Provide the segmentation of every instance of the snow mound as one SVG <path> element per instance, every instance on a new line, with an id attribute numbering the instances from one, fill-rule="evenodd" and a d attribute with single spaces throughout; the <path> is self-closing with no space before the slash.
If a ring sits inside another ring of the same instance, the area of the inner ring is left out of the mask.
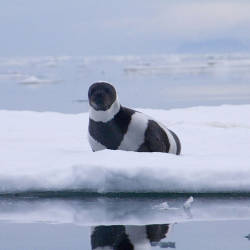
<path id="1" fill-rule="evenodd" d="M 90 149 L 87 139 L 88 113 L 66 114 L 47 112 L 42 113 L 27 111 L 0 111 L 0 150 L 1 154 L 0 161 L 0 193 L 56 191 L 75 190 L 85 192 L 96 192 L 100 193 L 113 192 L 224 192 L 250 192 L 250 105 L 242 105 L 236 106 L 225 105 L 217 107 L 199 107 L 171 110 L 141 110 L 166 124 L 171 129 L 177 133 L 182 143 L 182 156 L 160 153 L 143 153 L 106 150 L 94 153 Z"/>

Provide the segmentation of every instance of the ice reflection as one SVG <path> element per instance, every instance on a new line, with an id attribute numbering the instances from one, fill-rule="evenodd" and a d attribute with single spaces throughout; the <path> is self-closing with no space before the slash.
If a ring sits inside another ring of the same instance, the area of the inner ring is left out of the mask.
<path id="1" fill-rule="evenodd" d="M 118 198 L 96 197 L 50 197 L 45 198 L 37 197 L 21 197 L 15 198 L 11 197 L 1 197 L 0 202 L 0 220 L 15 222 L 23 222 L 66 223 L 72 223 L 76 225 L 94 226 L 103 225 L 133 225 L 160 224 L 164 223 L 169 224 L 190 221 L 207 221 L 230 220 L 250 220 L 250 199 L 248 196 L 236 197 L 200 197 L 194 195 L 194 201 L 190 203 L 189 196 L 176 196 L 157 198 L 150 197 L 138 198 Z"/>
<path id="2" fill-rule="evenodd" d="M 133 249 L 138 250 L 155 249 L 159 250 L 164 248 L 184 250 L 189 249 L 249 249 L 250 209 L 250 199 L 248 195 L 240 197 L 239 195 L 229 196 L 220 195 L 216 196 L 193 195 L 194 201 L 187 196 L 168 196 L 159 198 L 153 197 L 122 198 L 92 197 L 84 197 L 80 195 L 73 197 L 63 194 L 49 198 L 43 195 L 37 197 L 33 196 L 11 197 L 2 196 L 0 200 L 0 227 L 12 234 L 19 235 L 22 230 L 29 233 L 20 237 L 27 237 L 30 245 L 30 234 L 36 231 L 37 242 L 43 238 L 51 238 L 51 242 L 47 242 L 46 249 L 59 249 L 53 246 L 57 245 L 56 237 L 71 239 L 69 248 L 60 248 L 60 249 L 125 250 Z M 10 241 L 6 240 L 4 244 L 10 246 Z M 26 245 L 21 249 L 30 249 Z M 42 227 L 45 231 L 38 231 Z M 74 237 L 77 231 L 78 238 Z M 51 231 L 52 227 L 57 229 Z"/>

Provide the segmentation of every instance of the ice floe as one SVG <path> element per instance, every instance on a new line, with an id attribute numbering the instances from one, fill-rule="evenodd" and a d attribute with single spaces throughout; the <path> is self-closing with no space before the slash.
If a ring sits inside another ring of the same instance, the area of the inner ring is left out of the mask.
<path id="1" fill-rule="evenodd" d="M 177 133 L 181 139 L 183 151 L 181 156 L 161 153 L 143 153 L 105 150 L 98 152 L 92 152 L 87 142 L 88 113 L 74 114 L 67 114 L 48 112 L 16 111 L 0 110 L 0 150 L 1 154 L 0 161 L 0 193 L 8 193 L 42 191 L 75 191 L 105 193 L 110 192 L 141 192 L 145 193 L 150 192 L 198 193 L 215 192 L 250 192 L 250 105 L 240 105 L 236 106 L 225 105 L 216 107 L 198 107 L 170 110 L 142 110 L 147 114 L 154 117 L 164 123 L 171 129 Z"/>

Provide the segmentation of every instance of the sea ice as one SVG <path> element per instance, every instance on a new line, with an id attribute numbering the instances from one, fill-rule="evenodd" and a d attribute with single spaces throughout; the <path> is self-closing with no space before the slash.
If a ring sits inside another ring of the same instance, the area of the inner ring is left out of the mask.
<path id="1" fill-rule="evenodd" d="M 87 137 L 88 113 L 74 114 L 67 114 L 48 112 L 14 111 L 0 110 L 0 150 L 1 154 L 0 161 L 0 193 L 7 193 L 33 191 L 57 191 L 74 190 L 104 193 L 109 192 L 224 192 L 250 192 L 250 105 L 241 105 L 235 106 L 225 105 L 216 107 L 198 107 L 170 110 L 142 110 L 147 114 L 156 118 L 178 134 L 182 143 L 182 152 L 180 156 L 162 153 L 143 153 L 105 150 L 93 153 L 89 147 Z"/>

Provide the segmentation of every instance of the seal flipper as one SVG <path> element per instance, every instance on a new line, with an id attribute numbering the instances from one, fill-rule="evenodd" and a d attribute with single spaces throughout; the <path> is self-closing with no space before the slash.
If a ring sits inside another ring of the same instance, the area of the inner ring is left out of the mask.
<path id="1" fill-rule="evenodd" d="M 173 137 L 175 141 L 177 147 L 177 151 L 176 154 L 179 155 L 180 155 L 181 149 L 181 144 L 179 139 L 177 135 L 171 130 L 169 130 Z"/>

